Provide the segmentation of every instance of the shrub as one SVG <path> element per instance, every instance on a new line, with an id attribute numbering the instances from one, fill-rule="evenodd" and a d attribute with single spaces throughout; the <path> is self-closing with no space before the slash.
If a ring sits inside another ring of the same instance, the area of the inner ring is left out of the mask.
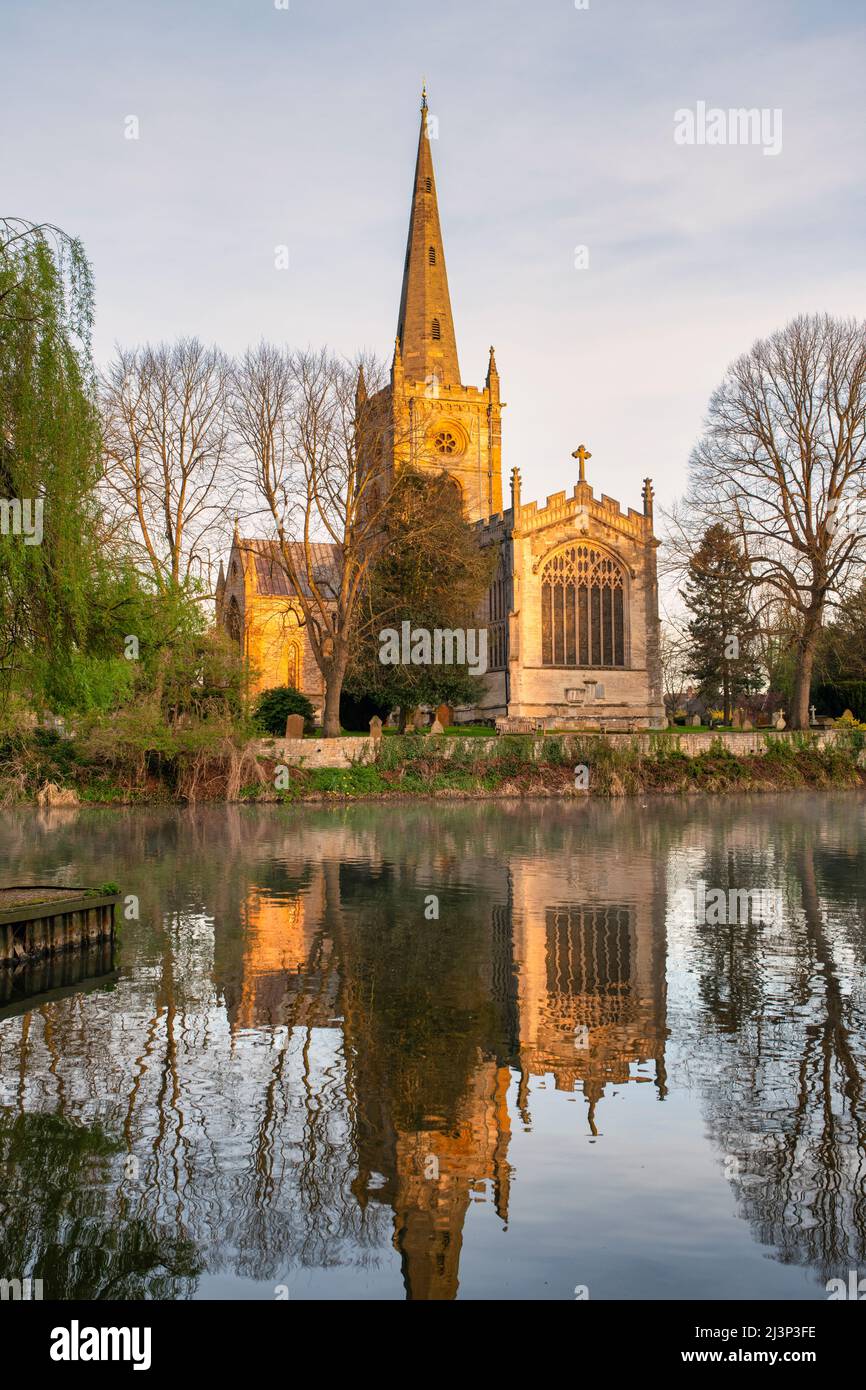
<path id="1" fill-rule="evenodd" d="M 306 730 L 312 728 L 313 708 L 309 700 L 293 687 L 285 686 L 266 690 L 259 695 L 254 706 L 254 721 L 265 732 L 273 736 L 281 736 L 285 734 L 287 717 L 292 714 L 301 714 L 304 718 Z"/>

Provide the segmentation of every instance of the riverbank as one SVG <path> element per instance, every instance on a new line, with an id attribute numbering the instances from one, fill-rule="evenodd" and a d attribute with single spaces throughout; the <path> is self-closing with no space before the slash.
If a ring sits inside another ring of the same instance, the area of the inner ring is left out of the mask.
<path id="1" fill-rule="evenodd" d="M 630 796 L 655 793 L 681 794 L 866 787 L 866 736 L 859 730 L 834 730 L 801 734 L 772 732 L 726 733 L 671 730 L 633 734 L 588 734 L 508 735 L 488 738 L 409 735 L 378 740 L 364 738 L 236 741 L 229 738 L 189 749 L 115 750 L 107 757 L 54 734 L 36 734 L 4 747 L 0 765 L 0 801 L 5 807 L 36 802 L 48 806 L 218 802 L 263 803 L 352 801 L 362 799 Z"/>

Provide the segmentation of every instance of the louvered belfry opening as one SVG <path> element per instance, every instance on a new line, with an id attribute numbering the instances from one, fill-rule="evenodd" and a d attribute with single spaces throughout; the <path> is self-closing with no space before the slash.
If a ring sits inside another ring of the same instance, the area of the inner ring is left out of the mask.
<path id="1" fill-rule="evenodd" d="M 623 570 L 616 560 L 586 544 L 567 547 L 550 558 L 544 566 L 541 583 L 542 635 L 542 665 L 562 667 L 624 667 L 626 663 L 625 638 L 625 583 Z"/>

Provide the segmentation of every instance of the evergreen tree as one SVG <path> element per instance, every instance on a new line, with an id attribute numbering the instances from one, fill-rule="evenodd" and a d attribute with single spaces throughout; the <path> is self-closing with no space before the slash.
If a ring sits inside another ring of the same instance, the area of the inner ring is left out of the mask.
<path id="1" fill-rule="evenodd" d="M 735 696 L 757 689 L 760 683 L 752 650 L 756 629 L 750 610 L 751 577 L 747 560 L 734 537 L 724 524 L 716 523 L 707 529 L 689 563 L 687 578 L 681 593 L 692 616 L 687 626 L 689 638 L 688 673 L 697 681 L 702 698 L 713 704 L 722 701 L 725 724 L 730 723 Z"/>

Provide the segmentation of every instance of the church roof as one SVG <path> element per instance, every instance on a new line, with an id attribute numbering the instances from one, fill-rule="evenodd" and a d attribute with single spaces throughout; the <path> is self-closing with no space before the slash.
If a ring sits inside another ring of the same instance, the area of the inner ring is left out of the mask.
<path id="1" fill-rule="evenodd" d="M 237 540 L 241 549 L 254 557 L 256 584 L 260 595 L 292 597 L 295 592 L 284 565 L 278 540 L 249 538 Z M 340 546 L 330 543 L 312 542 L 310 547 L 313 578 L 319 589 L 328 597 L 336 597 L 340 581 Z M 295 542 L 288 545 L 305 596 L 310 597 L 311 593 L 307 576 L 307 566 L 303 542 Z"/>
<path id="2" fill-rule="evenodd" d="M 443 385 L 460 385 L 460 374 L 440 223 L 431 149 L 431 130 L 425 90 L 423 100 L 397 336 L 406 378 L 411 381 L 427 381 L 434 377 Z"/>

